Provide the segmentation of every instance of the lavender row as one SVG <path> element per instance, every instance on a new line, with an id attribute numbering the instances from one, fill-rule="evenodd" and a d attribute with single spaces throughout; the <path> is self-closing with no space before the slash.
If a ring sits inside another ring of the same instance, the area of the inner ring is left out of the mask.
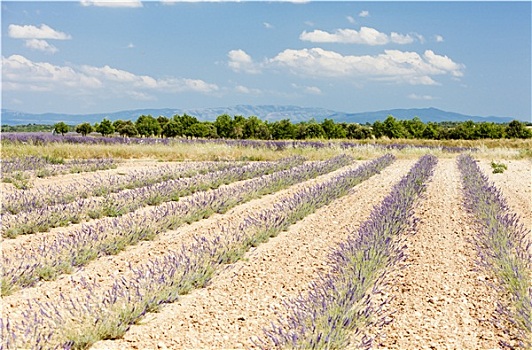
<path id="1" fill-rule="evenodd" d="M 484 174 L 471 156 L 462 154 L 458 159 L 458 166 L 461 172 L 464 197 L 464 205 L 475 219 L 479 229 L 475 238 L 476 245 L 481 265 L 488 270 L 493 272 L 499 281 L 497 287 L 503 294 L 508 296 L 509 301 L 500 301 L 498 311 L 518 329 L 520 339 L 517 346 L 528 349 L 532 347 L 532 251 L 531 230 L 520 223 L 518 216 L 510 210 L 503 196 L 497 187 L 489 182 L 488 177 Z M 513 348 L 515 344 L 500 344 Z"/>
<path id="2" fill-rule="evenodd" d="M 302 164 L 306 160 L 302 157 L 296 156 L 273 162 L 259 162 L 240 167 L 235 166 L 228 169 L 201 174 L 188 178 L 180 178 L 121 192 L 111 194 L 103 197 L 79 199 L 71 203 L 52 206 L 24 212 L 17 215 L 3 215 L 2 236 L 12 238 L 22 234 L 30 234 L 38 232 L 45 232 L 55 227 L 66 226 L 72 223 L 79 223 L 86 220 L 104 217 L 116 217 L 149 205 L 156 205 L 170 201 L 177 201 L 181 197 L 198 191 L 216 188 L 224 184 L 248 179 L 286 169 Z"/>
<path id="3" fill-rule="evenodd" d="M 244 165 L 248 163 L 217 162 L 203 162 L 199 163 L 180 163 L 176 165 L 170 165 L 143 170 L 134 171 L 127 174 L 102 176 L 98 175 L 66 186 L 46 186 L 35 190 L 19 191 L 5 195 L 3 199 L 2 212 L 13 215 L 23 212 L 54 205 L 71 203 L 80 198 L 87 198 L 93 196 L 103 196 L 113 193 L 119 192 L 126 189 L 132 189 L 146 186 L 169 180 L 192 176 L 220 170 L 229 169 Z"/>
<path id="4" fill-rule="evenodd" d="M 59 234 L 49 241 L 46 236 L 42 238 L 42 243 L 30 252 L 22 251 L 10 256 L 4 254 L 2 262 L 4 269 L 1 279 L 2 295 L 10 294 L 15 288 L 31 286 L 41 280 L 51 280 L 63 273 L 70 273 L 80 266 L 84 265 L 100 256 L 115 254 L 127 247 L 143 240 L 151 240 L 159 233 L 176 228 L 185 223 L 193 222 L 207 217 L 215 213 L 221 213 L 239 204 L 261 196 L 336 170 L 353 162 L 353 157 L 343 155 L 324 161 L 308 163 L 297 167 L 262 176 L 228 187 L 222 187 L 214 190 L 198 192 L 177 202 L 169 202 L 152 208 L 142 213 L 134 212 L 115 218 L 106 218 L 71 231 L 65 234 Z"/>
<path id="5" fill-rule="evenodd" d="M 137 269 L 130 268 L 132 275 L 130 279 L 118 278 L 109 290 L 101 292 L 96 284 L 84 280 L 79 283 L 86 292 L 75 298 L 61 296 L 62 300 L 58 303 L 29 303 L 22 320 L 16 323 L 11 323 L 8 317 L 3 319 L 2 328 L 5 349 L 21 347 L 36 348 L 44 344 L 51 348 L 86 348 L 98 340 L 119 338 L 136 322 L 148 312 L 156 311 L 161 304 L 177 301 L 179 296 L 206 284 L 220 265 L 236 261 L 252 246 L 256 246 L 322 206 L 343 195 L 352 187 L 377 173 L 394 161 L 394 156 L 387 155 L 354 169 L 350 169 L 325 181 L 300 190 L 284 198 L 269 209 L 265 209 L 244 219 L 237 228 L 221 227 L 222 234 L 211 240 L 201 237 L 197 238 L 195 243 L 152 260 Z"/>
<path id="6" fill-rule="evenodd" d="M 113 169 L 117 167 L 115 160 L 110 158 L 104 159 L 77 159 L 65 161 L 61 158 L 42 157 L 32 156 L 17 158 L 2 160 L 2 178 L 5 183 L 11 174 L 17 172 L 25 172 L 30 173 L 38 177 L 45 177 L 63 174 L 87 172 L 91 172 L 101 170 Z"/>
<path id="7" fill-rule="evenodd" d="M 340 147 L 344 149 L 363 147 L 368 147 L 367 143 L 348 142 L 308 141 L 268 140 L 243 140 L 221 139 L 195 139 L 141 138 L 105 137 L 98 137 L 73 135 L 57 136 L 46 133 L 4 133 L 1 139 L 11 142 L 20 143 L 25 142 L 40 145 L 51 143 L 97 144 L 154 144 L 173 145 L 181 143 L 190 144 L 219 144 L 237 147 L 243 147 L 264 148 L 278 150 L 282 150 L 290 148 L 312 148 L 316 149 Z M 467 151 L 474 151 L 478 149 L 474 148 L 439 146 L 392 144 L 383 145 L 379 144 L 370 144 L 369 146 L 379 149 L 390 150 L 401 150 L 407 148 L 413 148 L 431 150 L 439 150 L 446 152 L 457 153 Z"/>
<path id="8" fill-rule="evenodd" d="M 284 302 L 288 316 L 280 317 L 277 323 L 264 330 L 265 338 L 258 340 L 257 345 L 262 348 L 318 349 L 327 348 L 341 349 L 347 346 L 353 331 L 371 319 L 372 308 L 369 303 L 368 292 L 386 269 L 396 264 L 404 256 L 400 236 L 412 224 L 413 208 L 416 199 L 424 192 L 427 182 L 432 176 L 438 158 L 431 155 L 425 155 L 416 163 L 405 177 L 393 187 L 391 192 L 380 205 L 375 207 L 366 222 L 332 253 L 330 258 L 331 272 L 321 276 L 311 285 L 309 294 Z"/>

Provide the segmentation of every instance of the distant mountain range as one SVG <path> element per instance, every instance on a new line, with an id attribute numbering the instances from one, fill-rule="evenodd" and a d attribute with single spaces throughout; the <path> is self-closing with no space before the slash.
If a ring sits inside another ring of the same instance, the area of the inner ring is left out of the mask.
<path id="1" fill-rule="evenodd" d="M 391 115 L 398 119 L 411 119 L 417 116 L 424 122 L 462 121 L 471 120 L 475 122 L 485 122 L 506 123 L 518 118 L 493 116 L 474 116 L 445 111 L 434 108 L 408 109 L 395 109 L 356 113 L 348 113 L 320 108 L 274 105 L 238 105 L 229 107 L 187 109 L 147 109 L 127 110 L 109 113 L 81 114 L 66 114 L 52 113 L 34 114 L 5 109 L 1 109 L 1 124 L 6 125 L 43 124 L 53 124 L 62 121 L 70 125 L 74 125 L 84 122 L 94 123 L 99 122 L 105 117 L 113 121 L 118 119 L 135 121 L 141 115 L 161 116 L 171 117 L 177 114 L 181 115 L 186 114 L 196 117 L 201 121 L 214 121 L 219 115 L 226 114 L 231 116 L 240 115 L 246 118 L 253 115 L 270 122 L 288 118 L 294 123 L 314 119 L 319 122 L 325 119 L 332 119 L 336 122 L 361 123 L 372 123 L 377 120 L 382 121 Z"/>

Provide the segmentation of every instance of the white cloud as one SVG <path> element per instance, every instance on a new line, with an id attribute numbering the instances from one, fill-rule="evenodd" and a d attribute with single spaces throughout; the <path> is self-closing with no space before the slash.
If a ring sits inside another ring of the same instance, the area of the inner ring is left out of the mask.
<path id="1" fill-rule="evenodd" d="M 134 96 L 144 99 L 151 98 L 150 92 L 164 92 L 169 93 L 188 92 L 213 93 L 219 90 L 218 86 L 198 79 L 172 78 L 157 79 L 146 75 L 137 75 L 127 71 L 114 68 L 107 65 L 103 67 L 97 67 L 85 65 L 80 67 L 59 66 L 44 62 L 34 62 L 20 55 L 13 55 L 9 57 L 2 57 L 2 68 L 3 89 L 10 90 L 46 91 L 51 92 L 74 94 L 98 94 L 108 96 Z"/>
<path id="2" fill-rule="evenodd" d="M 409 99 L 418 100 L 432 100 L 436 99 L 436 98 L 430 95 L 418 95 L 413 93 L 409 95 L 408 96 Z"/>
<path id="3" fill-rule="evenodd" d="M 263 22 L 264 27 L 268 29 L 273 29 L 274 27 L 273 25 L 267 22 Z"/>
<path id="4" fill-rule="evenodd" d="M 229 60 L 228 64 L 231 69 L 236 72 L 243 72 L 251 74 L 256 74 L 260 73 L 260 66 L 253 62 L 252 58 L 244 50 L 239 49 L 237 50 L 231 50 L 228 54 Z"/>
<path id="5" fill-rule="evenodd" d="M 428 49 L 422 56 L 415 52 L 405 52 L 397 50 L 387 50 L 382 54 L 374 56 L 345 56 L 333 51 L 329 51 L 319 48 L 297 50 L 287 49 L 268 61 L 268 65 L 287 68 L 292 74 L 314 77 L 337 78 L 365 78 L 373 80 L 387 81 L 417 85 L 434 85 L 438 84 L 432 77 L 436 75 L 442 75 L 449 74 L 456 77 L 463 75 L 462 71 L 465 67 L 454 62 L 446 56 L 438 56 Z"/>
<path id="6" fill-rule="evenodd" d="M 84 6 L 92 6 L 105 7 L 126 8 L 136 8 L 143 7 L 141 0 L 81 0 L 80 3 Z"/>
<path id="7" fill-rule="evenodd" d="M 443 36 L 439 35 L 436 35 L 435 37 L 435 41 L 438 42 L 443 42 L 444 40 Z"/>
<path id="8" fill-rule="evenodd" d="M 44 39 L 51 40 L 67 40 L 71 39 L 71 35 L 55 30 L 46 24 L 42 24 L 38 27 L 31 25 L 18 25 L 12 24 L 8 26 L 8 36 L 15 39 L 25 39 L 25 46 L 31 49 L 53 54 L 59 50 L 56 47 L 50 44 Z"/>
<path id="9" fill-rule="evenodd" d="M 391 43 L 392 42 L 398 44 L 409 44 L 413 42 L 414 40 L 415 39 L 411 36 L 407 34 L 407 35 L 400 34 L 398 33 L 392 32 L 390 36 Z"/>
<path id="10" fill-rule="evenodd" d="M 2 57 L 2 77 L 4 85 L 3 89 L 10 90 L 49 91 L 58 90 L 62 90 L 66 87 L 70 88 L 75 87 L 79 89 L 94 89 L 102 87 L 102 82 L 98 79 L 76 71 L 70 67 L 63 67 L 44 62 L 33 62 L 20 55 L 13 55 L 7 58 Z"/>
<path id="11" fill-rule="evenodd" d="M 49 53 L 54 53 L 58 51 L 58 50 L 55 46 L 51 45 L 46 41 L 44 40 L 35 39 L 25 40 L 25 46 L 29 48 L 34 50 L 43 51 Z"/>
<path id="12" fill-rule="evenodd" d="M 439 69 L 444 72 L 449 72 L 455 77 L 460 77 L 464 75 L 462 71 L 465 66 L 461 64 L 454 63 L 449 57 L 435 54 L 432 50 L 426 50 L 424 54 L 424 58 L 425 58 L 427 62 L 437 69 Z"/>
<path id="13" fill-rule="evenodd" d="M 349 23 L 354 24 L 356 23 L 356 21 L 352 16 L 348 16 L 346 17 Z"/>
<path id="14" fill-rule="evenodd" d="M 365 27 L 361 27 L 359 31 L 351 29 L 338 29 L 333 33 L 326 32 L 321 30 L 315 30 L 311 32 L 303 31 L 300 36 L 300 40 L 321 43 L 335 43 L 358 44 L 362 44 L 374 46 L 377 45 L 384 45 L 390 43 L 390 42 L 398 44 L 408 44 L 413 42 L 414 38 L 409 35 L 405 35 L 393 32 L 389 36 L 373 28 Z"/>
<path id="15" fill-rule="evenodd" d="M 363 11 L 361 11 L 358 16 L 361 17 L 368 17 L 370 16 L 369 11 L 365 10 Z"/>
<path id="16" fill-rule="evenodd" d="M 43 24 L 39 27 L 31 25 L 23 25 L 23 26 L 12 24 L 8 26 L 8 36 L 12 38 L 19 39 L 45 39 L 66 40 L 71 39 L 71 36 L 65 33 L 57 31 L 45 24 Z"/>

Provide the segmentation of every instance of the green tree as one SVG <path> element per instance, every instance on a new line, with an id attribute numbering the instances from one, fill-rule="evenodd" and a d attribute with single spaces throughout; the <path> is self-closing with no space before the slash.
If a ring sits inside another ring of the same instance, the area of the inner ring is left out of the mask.
<path id="1" fill-rule="evenodd" d="M 273 138 L 277 140 L 282 139 L 295 139 L 295 128 L 293 124 L 291 123 L 289 119 L 282 119 L 284 120 L 277 121 L 273 123 L 270 125 L 271 129 L 271 134 Z"/>
<path id="2" fill-rule="evenodd" d="M 162 127 L 162 135 L 166 137 L 175 137 L 179 136 L 184 135 L 184 133 L 183 126 L 179 123 L 172 119 Z"/>
<path id="3" fill-rule="evenodd" d="M 126 121 L 122 121 L 122 123 L 118 123 L 118 126 L 115 127 L 115 131 L 119 133 L 121 136 L 126 137 L 133 137 L 138 135 L 138 131 L 134 123 L 130 120 Z"/>
<path id="4" fill-rule="evenodd" d="M 370 128 L 362 126 L 359 124 L 353 123 L 351 123 L 346 126 L 346 137 L 350 139 L 364 139 L 371 138 L 372 133 Z"/>
<path id="5" fill-rule="evenodd" d="M 392 116 L 390 114 L 385 120 L 383 123 L 383 127 L 384 135 L 390 138 L 408 138 L 410 134 L 408 132 L 405 128 L 402 123 Z"/>
<path id="6" fill-rule="evenodd" d="M 325 119 L 321 124 L 322 127 L 325 134 L 325 137 L 329 139 L 336 139 L 345 138 L 346 134 L 345 130 L 341 125 L 337 124 L 334 123 L 334 120 L 330 119 Z"/>
<path id="7" fill-rule="evenodd" d="M 153 136 L 157 136 L 161 134 L 162 129 L 160 125 L 156 119 L 150 115 L 140 115 L 135 124 L 135 126 L 139 134 L 139 135 L 147 137 Z"/>
<path id="8" fill-rule="evenodd" d="M 523 138 L 523 139 L 532 137 L 532 131 L 525 126 L 525 124 L 517 120 L 512 120 L 505 129 L 505 133 L 507 138 Z"/>
<path id="9" fill-rule="evenodd" d="M 259 136 L 259 132 L 261 128 L 262 125 L 264 125 L 264 122 L 259 119 L 259 118 L 255 116 L 251 116 L 244 122 L 243 129 L 243 138 L 248 139 L 256 139 L 260 138 Z"/>
<path id="10" fill-rule="evenodd" d="M 101 123 L 97 123 L 95 127 L 95 131 L 99 133 L 103 136 L 112 135 L 115 131 L 113 126 L 110 120 L 106 118 L 104 118 Z"/>
<path id="11" fill-rule="evenodd" d="M 232 136 L 233 126 L 232 117 L 226 114 L 222 114 L 224 115 L 219 115 L 216 119 L 214 123 L 215 128 L 216 126 L 217 134 L 222 138 L 231 138 Z"/>
<path id="12" fill-rule="evenodd" d="M 54 124 L 54 132 L 57 134 L 61 134 L 63 137 L 65 133 L 68 133 L 69 129 L 68 125 L 66 123 L 62 122 L 57 122 L 59 123 Z"/>
<path id="13" fill-rule="evenodd" d="M 410 136 L 414 138 L 419 139 L 423 137 L 423 133 L 426 126 L 421 120 L 420 118 L 416 116 L 411 120 L 403 120 L 402 124 L 407 132 L 408 136 Z"/>
<path id="14" fill-rule="evenodd" d="M 195 117 L 186 114 L 186 113 L 182 115 L 184 116 L 175 115 L 173 118 L 175 121 L 181 124 L 184 130 L 186 130 L 191 126 L 194 124 L 199 123 L 199 120 Z"/>
<path id="15" fill-rule="evenodd" d="M 93 131 L 93 128 L 91 124 L 87 122 L 86 122 L 76 126 L 75 131 L 83 136 L 87 136 L 89 134 Z"/>
<path id="16" fill-rule="evenodd" d="M 427 139 L 431 139 L 435 140 L 440 139 L 441 129 L 439 125 L 435 123 L 431 122 L 427 123 L 423 131 L 422 138 Z"/>

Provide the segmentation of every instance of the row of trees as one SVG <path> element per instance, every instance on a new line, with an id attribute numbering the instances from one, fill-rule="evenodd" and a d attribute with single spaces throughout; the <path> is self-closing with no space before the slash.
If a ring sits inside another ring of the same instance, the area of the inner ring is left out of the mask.
<path id="1" fill-rule="evenodd" d="M 313 119 L 309 121 L 294 124 L 288 119 L 272 122 L 264 121 L 255 116 L 248 117 L 238 116 L 232 117 L 226 114 L 218 116 L 214 122 L 201 122 L 195 117 L 186 114 L 169 117 L 161 116 L 155 118 L 150 115 L 142 115 L 134 122 L 130 120 L 117 120 L 113 122 L 106 118 L 97 124 L 83 123 L 75 127 L 75 132 L 85 135 L 96 132 L 106 136 L 117 133 L 124 137 L 169 137 L 252 139 L 339 139 L 343 138 L 354 139 L 361 139 L 386 137 L 393 138 L 440 139 L 466 139 L 531 138 L 532 132 L 524 123 L 515 120 L 507 124 L 499 124 L 487 122 L 475 123 L 471 121 L 455 123 L 424 123 L 417 117 L 410 120 L 399 120 L 390 115 L 383 121 L 377 121 L 372 124 L 361 125 L 356 123 L 336 123 L 331 119 L 326 119 L 320 123 Z M 68 132 L 68 126 L 64 123 L 59 123 L 54 126 L 55 133 L 63 134 Z"/>

